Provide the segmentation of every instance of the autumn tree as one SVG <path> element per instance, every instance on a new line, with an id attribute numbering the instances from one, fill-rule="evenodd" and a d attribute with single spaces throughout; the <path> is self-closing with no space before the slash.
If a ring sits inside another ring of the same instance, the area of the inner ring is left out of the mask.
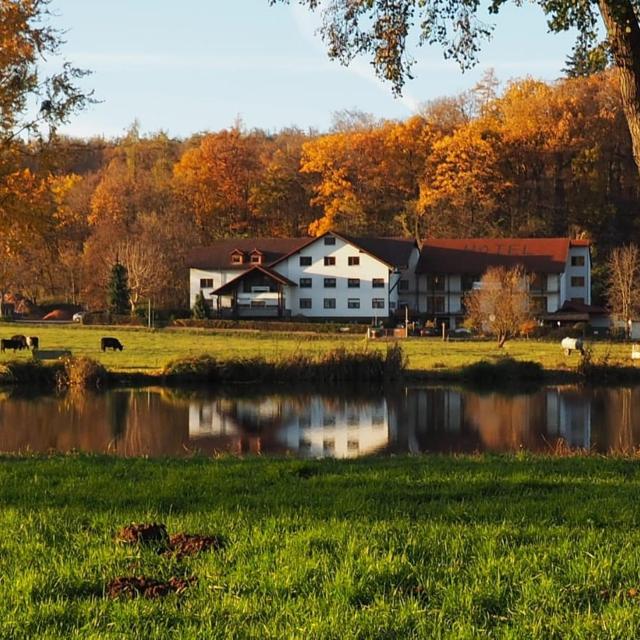
<path id="1" fill-rule="evenodd" d="M 91 95 L 81 90 L 77 83 L 87 73 L 65 62 L 58 71 L 47 75 L 44 69 L 50 58 L 58 54 L 62 43 L 61 33 L 50 25 L 49 0 L 0 0 L 0 224 L 4 231 L 0 240 L 0 258 L 16 264 L 20 256 L 20 252 L 34 233 L 45 232 L 48 221 L 43 213 L 54 194 L 48 192 L 50 185 L 50 172 L 28 164 L 27 159 L 42 155 L 47 145 L 53 141 L 57 126 L 91 102 Z M 33 142 L 26 144 L 23 139 L 27 134 Z M 0 284 L 0 289 L 6 289 L 6 281 Z"/>
<path id="2" fill-rule="evenodd" d="M 297 236 L 306 234 L 308 225 L 312 222 L 315 211 L 310 202 L 312 197 L 310 176 L 300 171 L 303 144 L 308 140 L 307 136 L 294 128 L 279 133 L 268 145 L 264 145 L 260 160 L 262 166 L 255 184 L 251 188 L 249 199 L 249 206 L 256 221 L 256 227 L 264 236 Z"/>
<path id="3" fill-rule="evenodd" d="M 175 188 L 186 210 L 192 211 L 203 238 L 210 239 L 254 233 L 257 222 L 252 212 L 250 198 L 253 189 L 257 183 L 260 172 L 260 154 L 263 138 L 260 134 L 246 134 L 239 126 L 213 134 L 205 134 L 197 146 L 186 151 L 174 167 Z"/>
<path id="4" fill-rule="evenodd" d="M 503 347 L 507 339 L 517 334 L 520 327 L 530 318 L 529 301 L 526 285 L 526 278 L 524 270 L 520 267 L 509 269 L 502 267 L 491 267 L 486 271 L 481 280 L 479 288 L 466 294 L 464 301 L 467 317 L 471 325 L 478 330 L 491 334 L 498 340 L 498 347 Z"/>
<path id="5" fill-rule="evenodd" d="M 416 116 L 403 123 L 386 122 L 376 127 L 361 126 L 319 137 L 306 143 L 303 149 L 301 171 L 313 177 L 314 204 L 322 208 L 323 215 L 309 226 L 309 233 L 318 235 L 332 228 L 355 234 L 371 234 L 373 228 L 381 235 L 397 233 L 409 204 L 418 201 L 418 183 L 431 142 L 431 131 L 422 118 Z"/>
<path id="6" fill-rule="evenodd" d="M 429 3 L 422 0 L 372 0 L 365 2 L 342 0 L 325 3 L 314 0 L 298 0 L 299 4 L 322 12 L 323 22 L 320 32 L 328 47 L 330 57 L 346 65 L 359 55 L 371 56 L 374 69 L 379 77 L 391 83 L 394 93 L 400 93 L 406 80 L 412 77 L 413 58 L 407 49 L 416 29 L 419 44 L 436 44 L 443 48 L 445 57 L 457 61 L 463 69 L 475 64 L 483 41 L 491 35 L 492 27 L 480 17 L 479 12 L 487 8 L 490 13 L 497 13 L 503 5 L 517 0 L 444 0 Z M 640 21 L 640 0 L 595 0 L 589 1 L 563 0 L 535 0 L 548 17 L 549 30 L 558 32 L 575 27 L 579 33 L 577 49 L 588 52 L 597 46 L 597 29 L 600 18 L 604 24 L 607 35 L 606 43 L 619 70 L 620 89 L 624 111 L 633 143 L 633 156 L 640 171 Z M 287 0 L 268 0 L 272 4 Z"/>
<path id="7" fill-rule="evenodd" d="M 614 248 L 608 262 L 609 277 L 608 282 L 608 297 L 612 312 L 618 315 L 625 323 L 625 327 L 630 327 L 630 323 L 636 315 L 640 306 L 638 299 L 640 288 L 640 248 L 634 243 L 625 246 Z"/>

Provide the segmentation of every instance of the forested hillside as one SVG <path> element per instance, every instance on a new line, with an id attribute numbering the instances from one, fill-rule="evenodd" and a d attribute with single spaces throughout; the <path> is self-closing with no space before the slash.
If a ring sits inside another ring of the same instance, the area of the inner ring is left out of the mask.
<path id="1" fill-rule="evenodd" d="M 81 302 L 95 308 L 105 307 L 105 283 L 116 257 L 127 266 L 133 301 L 151 299 L 168 309 L 186 305 L 185 253 L 192 247 L 226 236 L 291 236 L 321 233 L 330 228 L 360 235 L 455 236 L 573 236 L 593 239 L 596 259 L 603 265 L 612 247 L 637 238 L 640 227 L 639 183 L 614 71 L 548 84 L 530 79 L 516 80 L 497 93 L 491 74 L 471 92 L 425 105 L 420 114 L 402 122 L 377 120 L 362 113 L 339 113 L 328 134 L 291 129 L 274 132 L 248 130 L 239 124 L 226 130 L 200 133 L 186 140 L 174 140 L 161 133 L 141 136 L 136 125 L 120 140 L 60 140 L 53 150 L 27 145 L 4 159 L 0 198 L 7 216 L 0 242 L 0 290 L 20 292 L 37 301 L 51 299 Z"/>

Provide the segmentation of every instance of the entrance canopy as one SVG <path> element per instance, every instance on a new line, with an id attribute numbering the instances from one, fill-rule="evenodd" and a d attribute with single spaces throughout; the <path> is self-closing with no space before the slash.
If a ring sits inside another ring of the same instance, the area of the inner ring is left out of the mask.
<path id="1" fill-rule="evenodd" d="M 256 265 L 246 271 L 237 277 L 218 288 L 211 293 L 212 296 L 231 295 L 235 293 L 245 280 L 251 280 L 258 275 L 265 277 L 270 280 L 279 285 L 294 286 L 298 285 L 277 272 L 265 266 Z"/>

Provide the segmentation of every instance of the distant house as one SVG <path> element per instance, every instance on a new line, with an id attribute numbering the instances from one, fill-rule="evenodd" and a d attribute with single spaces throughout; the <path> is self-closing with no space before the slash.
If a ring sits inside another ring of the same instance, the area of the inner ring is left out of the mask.
<path id="1" fill-rule="evenodd" d="M 591 266 L 590 245 L 588 241 L 565 238 L 475 238 L 471 239 L 429 239 L 424 241 L 421 248 L 421 256 L 416 269 L 417 287 L 415 293 L 415 308 L 430 319 L 454 328 L 464 319 L 463 297 L 466 293 L 476 287 L 488 268 L 502 266 L 510 269 L 521 264 L 528 276 L 528 287 L 533 313 L 539 316 L 551 314 L 557 311 L 568 301 L 587 305 L 591 305 Z"/>
<path id="2" fill-rule="evenodd" d="M 216 315 L 232 317 L 279 317 L 302 316 L 310 318 L 367 320 L 388 317 L 402 304 L 411 304 L 411 292 L 415 287 L 415 268 L 420 254 L 416 240 L 392 238 L 360 238 L 332 232 L 314 238 L 252 239 L 237 239 L 221 240 L 205 248 L 195 250 L 190 257 L 190 300 L 192 307 L 200 290 Z"/>

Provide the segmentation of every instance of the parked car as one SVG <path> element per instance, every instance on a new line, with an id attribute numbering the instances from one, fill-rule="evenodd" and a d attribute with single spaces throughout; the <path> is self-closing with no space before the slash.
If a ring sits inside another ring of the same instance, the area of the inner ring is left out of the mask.
<path id="1" fill-rule="evenodd" d="M 463 327 L 459 327 L 454 329 L 450 332 L 450 336 L 455 337 L 464 338 L 468 338 L 473 335 L 471 330 L 467 328 Z"/>

